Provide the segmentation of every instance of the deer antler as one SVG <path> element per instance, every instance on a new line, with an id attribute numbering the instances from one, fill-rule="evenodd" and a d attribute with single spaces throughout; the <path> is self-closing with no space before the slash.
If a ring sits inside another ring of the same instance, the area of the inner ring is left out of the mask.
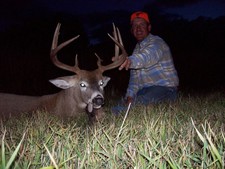
<path id="1" fill-rule="evenodd" d="M 56 28 L 55 31 L 53 39 L 52 44 L 50 55 L 50 57 L 54 65 L 62 69 L 77 73 L 80 69 L 79 70 L 77 56 L 76 54 L 75 60 L 75 64 L 74 66 L 70 66 L 63 63 L 59 61 L 57 57 L 57 53 L 64 47 L 79 37 L 81 35 L 78 35 L 75 37 L 68 40 L 64 42 L 59 45 L 58 44 L 58 40 L 59 32 L 61 24 L 59 23 L 58 23 Z"/>
<path id="2" fill-rule="evenodd" d="M 109 33 L 108 35 L 115 43 L 115 56 L 113 58 L 113 63 L 110 64 L 105 66 L 101 65 L 101 61 L 100 57 L 96 54 L 96 55 L 98 59 L 97 63 L 98 67 L 98 69 L 102 72 L 106 71 L 107 70 L 113 69 L 119 66 L 125 61 L 128 56 L 126 51 L 123 45 L 122 39 L 120 33 L 119 29 L 113 24 L 113 38 Z M 121 49 L 122 53 L 123 54 L 119 55 L 119 48 Z"/>

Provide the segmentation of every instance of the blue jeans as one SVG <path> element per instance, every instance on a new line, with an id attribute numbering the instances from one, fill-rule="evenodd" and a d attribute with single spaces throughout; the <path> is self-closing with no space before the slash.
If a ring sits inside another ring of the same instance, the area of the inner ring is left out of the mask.
<path id="1" fill-rule="evenodd" d="M 177 98 L 177 88 L 175 87 L 156 86 L 149 86 L 151 87 L 146 87 L 138 91 L 136 97 L 135 97 L 133 102 L 132 105 L 139 104 L 147 105 L 150 104 L 155 104 L 163 102 L 174 102 Z M 118 105 L 114 107 L 112 107 L 112 111 L 114 114 L 118 114 L 122 111 L 125 111 L 127 108 L 124 98 L 123 100 L 119 101 Z"/>
<path id="2" fill-rule="evenodd" d="M 150 87 L 146 87 L 138 91 L 137 95 L 135 99 L 135 103 L 138 103 L 146 105 L 153 103 L 158 103 L 168 101 L 168 102 L 172 102 L 176 100 L 177 96 L 177 89 L 176 87 L 172 87 L 156 86 L 152 86 Z"/>

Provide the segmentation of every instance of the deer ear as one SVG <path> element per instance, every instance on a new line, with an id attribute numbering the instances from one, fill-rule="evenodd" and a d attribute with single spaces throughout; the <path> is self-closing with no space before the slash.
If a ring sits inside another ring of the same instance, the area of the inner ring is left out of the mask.
<path id="1" fill-rule="evenodd" d="M 105 87 L 110 79 L 112 78 L 105 76 L 103 78 L 104 86 L 102 87 Z"/>
<path id="2" fill-rule="evenodd" d="M 63 89 L 67 89 L 74 86 L 76 82 L 76 77 L 74 76 L 64 76 L 66 77 L 61 77 L 54 79 L 48 81 L 50 82 L 55 85 L 55 86 L 60 88 Z"/>

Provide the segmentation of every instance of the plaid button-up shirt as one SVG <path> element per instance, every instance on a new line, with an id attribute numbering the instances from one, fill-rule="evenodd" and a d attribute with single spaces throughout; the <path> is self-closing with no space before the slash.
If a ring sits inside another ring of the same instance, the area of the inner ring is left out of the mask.
<path id="1" fill-rule="evenodd" d="M 128 57 L 131 60 L 129 85 L 127 90 L 126 97 L 128 96 L 135 97 L 136 93 L 141 89 L 145 87 L 154 86 L 159 86 L 176 87 L 179 85 L 179 81 L 176 70 L 174 66 L 173 59 L 170 50 L 168 46 L 164 41 L 164 40 L 157 36 L 150 34 L 143 40 L 139 43 L 137 43 L 132 55 Z"/>

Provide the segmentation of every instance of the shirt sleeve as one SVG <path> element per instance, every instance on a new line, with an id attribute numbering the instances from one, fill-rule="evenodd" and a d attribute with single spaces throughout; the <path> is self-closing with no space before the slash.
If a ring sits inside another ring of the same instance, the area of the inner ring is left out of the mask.
<path id="1" fill-rule="evenodd" d="M 163 46 L 158 43 L 152 43 L 154 44 L 149 44 L 144 47 L 144 48 L 137 52 L 138 51 L 134 51 L 134 53 L 128 58 L 131 60 L 131 64 L 130 69 L 138 69 L 147 68 L 152 66 L 159 62 L 159 61 L 162 56 L 162 51 L 161 49 L 162 47 Z"/>
<path id="2" fill-rule="evenodd" d="M 137 73 L 133 70 L 131 70 L 130 73 L 130 77 L 129 84 L 127 90 L 126 95 L 125 97 L 127 98 L 129 96 L 133 98 L 135 98 L 137 92 L 139 88 L 138 86 L 138 82 Z"/>

